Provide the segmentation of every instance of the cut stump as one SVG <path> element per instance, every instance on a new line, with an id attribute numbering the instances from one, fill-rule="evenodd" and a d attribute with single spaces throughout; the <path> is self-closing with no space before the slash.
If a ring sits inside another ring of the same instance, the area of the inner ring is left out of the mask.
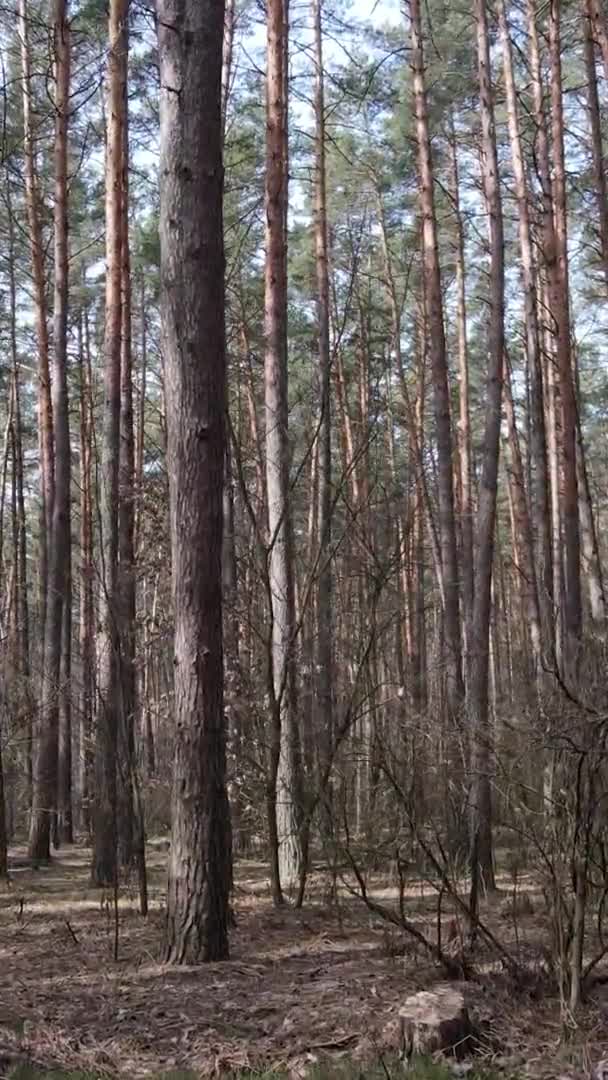
<path id="1" fill-rule="evenodd" d="M 452 984 L 438 985 L 433 990 L 419 992 L 407 998 L 398 1011 L 397 1017 L 390 1024 L 390 1042 L 400 1044 L 392 1049 L 399 1049 L 404 1056 L 408 1058 L 414 1055 L 429 1055 L 439 1052 L 461 1059 L 473 1052 L 478 1045 L 478 1033 L 470 1017 L 463 992 Z"/>

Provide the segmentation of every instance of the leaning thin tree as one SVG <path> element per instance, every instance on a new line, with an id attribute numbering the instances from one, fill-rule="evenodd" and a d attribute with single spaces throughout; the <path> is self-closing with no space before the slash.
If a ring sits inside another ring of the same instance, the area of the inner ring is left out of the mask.
<path id="1" fill-rule="evenodd" d="M 228 908 L 231 873 L 230 821 L 226 784 L 222 640 L 222 503 L 225 451 L 225 374 L 223 200 L 221 82 L 224 0 L 159 0 L 157 12 L 161 91 L 160 98 L 161 153 L 160 157 L 161 333 L 165 369 L 175 636 L 175 752 L 171 850 L 168 883 L 166 960 L 177 963 L 228 957 Z"/>

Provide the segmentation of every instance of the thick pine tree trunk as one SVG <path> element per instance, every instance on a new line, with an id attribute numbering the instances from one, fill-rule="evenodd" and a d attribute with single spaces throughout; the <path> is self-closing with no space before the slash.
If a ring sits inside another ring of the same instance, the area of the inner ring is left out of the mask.
<path id="1" fill-rule="evenodd" d="M 175 963 L 225 959 L 228 955 L 228 905 L 231 882 L 230 820 L 226 784 L 225 725 L 223 703 L 222 611 L 222 506 L 225 454 L 225 382 L 223 201 L 221 82 L 224 0 L 184 0 L 177 23 L 173 0 L 160 0 L 158 5 L 161 141 L 161 321 L 166 387 L 173 591 L 175 610 L 175 705 L 176 735 L 167 910 L 166 958 Z"/>
<path id="2" fill-rule="evenodd" d="M 29 854 L 34 860 L 49 859 L 51 816 L 56 809 L 58 797 L 58 747 L 64 607 L 70 578 L 71 546 L 70 505 L 71 461 L 67 375 L 68 253 L 67 159 L 70 71 L 70 34 L 66 0 L 55 0 L 54 16 L 55 120 L 54 299 L 52 405 L 54 421 L 54 492 L 49 540 L 48 590 L 44 628 L 43 678 L 41 716 L 36 747 L 33 801 L 29 840 Z M 71 800 L 63 760 L 61 799 L 63 807 L 71 817 L 71 808 L 65 804 Z"/>

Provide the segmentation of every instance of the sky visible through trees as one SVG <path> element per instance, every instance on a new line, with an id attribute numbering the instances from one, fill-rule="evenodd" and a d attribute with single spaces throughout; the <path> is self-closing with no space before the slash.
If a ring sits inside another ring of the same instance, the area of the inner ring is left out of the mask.
<path id="1" fill-rule="evenodd" d="M 507 887 L 516 910 L 521 887 L 542 907 L 543 984 L 564 1029 L 574 1030 L 605 967 L 604 912 L 608 891 L 606 727 L 608 442 L 608 179 L 608 9 L 604 0 L 378 0 L 156 0 L 22 0 L 0 13 L 0 873 L 5 881 L 19 858 L 32 873 L 80 845 L 93 888 L 114 901 L 113 962 L 120 954 L 119 902 L 132 894 L 142 918 L 163 903 L 157 954 L 171 967 L 228 960 L 238 927 L 239 876 L 254 863 L 273 909 L 299 911 L 320 898 L 335 915 L 347 899 L 417 950 L 445 978 L 476 979 L 490 961 L 522 987 L 536 961 L 522 951 L 517 922 L 501 930 L 496 899 Z M 435 900 L 420 922 L 405 902 L 419 884 Z M 159 890 L 152 840 L 167 844 L 167 880 Z"/>

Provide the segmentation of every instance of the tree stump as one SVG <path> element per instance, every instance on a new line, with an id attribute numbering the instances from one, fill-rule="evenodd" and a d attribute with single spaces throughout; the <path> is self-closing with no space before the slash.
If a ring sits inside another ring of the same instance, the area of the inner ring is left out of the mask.
<path id="1" fill-rule="evenodd" d="M 400 1032 L 401 1052 L 408 1058 L 414 1055 L 428 1055 L 439 1052 L 452 1055 L 460 1060 L 475 1049 L 477 1042 L 477 1031 L 470 1018 L 463 992 L 453 985 L 446 984 L 435 987 L 432 991 L 423 991 L 410 996 L 399 1009 L 398 1018 Z"/>

